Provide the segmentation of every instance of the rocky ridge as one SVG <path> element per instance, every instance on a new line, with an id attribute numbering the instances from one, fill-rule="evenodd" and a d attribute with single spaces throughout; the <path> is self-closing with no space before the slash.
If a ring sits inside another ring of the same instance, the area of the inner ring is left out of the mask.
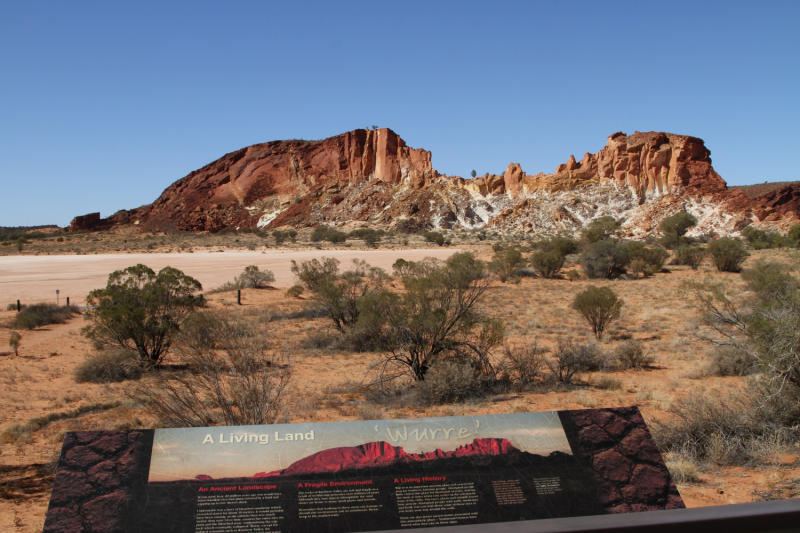
<path id="1" fill-rule="evenodd" d="M 98 212 L 75 218 L 69 229 L 82 230 L 129 224 L 156 231 L 217 231 L 227 228 L 249 228 L 307 227 L 356 223 L 382 225 L 408 231 L 436 228 L 481 228 L 489 226 L 496 231 L 546 234 L 577 231 L 593 218 L 610 215 L 621 221 L 629 237 L 656 233 L 660 219 L 685 209 L 700 220 L 691 234 L 713 233 L 719 235 L 733 234 L 750 224 L 784 231 L 797 222 L 800 211 L 800 185 L 790 185 L 753 200 L 739 190 L 730 190 L 711 164 L 710 152 L 699 138 L 660 132 L 613 133 L 597 154 L 586 153 L 579 162 L 573 155 L 552 174 L 526 174 L 519 164 L 511 163 L 502 175 L 488 174 L 472 179 L 442 175 L 432 168 L 431 152 L 410 147 L 391 129 L 357 130 L 320 141 L 277 141 L 251 146 L 231 153 L 175 182 L 152 204 L 101 219 Z"/>
<path id="2" fill-rule="evenodd" d="M 451 451 L 436 450 L 417 454 L 407 452 L 401 447 L 397 447 L 383 441 L 366 443 L 358 446 L 333 448 L 318 452 L 295 462 L 283 470 L 267 473 L 263 472 L 255 474 L 254 478 L 328 473 L 354 469 L 383 467 L 399 463 L 404 464 L 456 457 L 468 457 L 484 455 L 500 455 L 520 453 L 506 438 L 478 438 L 469 444 L 463 445 Z"/>

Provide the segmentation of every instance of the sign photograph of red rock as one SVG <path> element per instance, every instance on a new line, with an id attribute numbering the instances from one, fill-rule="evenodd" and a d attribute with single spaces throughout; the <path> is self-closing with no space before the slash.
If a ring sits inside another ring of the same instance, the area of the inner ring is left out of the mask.
<path id="1" fill-rule="evenodd" d="M 569 517 L 680 508 L 684 506 L 637 408 L 625 408 L 394 420 L 70 433 L 66 435 L 44 531 L 103 531 L 217 533 L 260 531 L 273 532 L 325 532 L 338 533 Z"/>

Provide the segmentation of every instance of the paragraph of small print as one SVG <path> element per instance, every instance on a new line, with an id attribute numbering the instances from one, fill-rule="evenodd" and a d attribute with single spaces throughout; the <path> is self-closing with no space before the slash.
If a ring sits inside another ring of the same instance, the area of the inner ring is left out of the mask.
<path id="1" fill-rule="evenodd" d="M 560 479 L 559 477 L 551 477 L 549 478 L 535 478 L 534 481 L 535 487 L 537 494 L 542 495 L 554 494 L 562 491 Z"/>

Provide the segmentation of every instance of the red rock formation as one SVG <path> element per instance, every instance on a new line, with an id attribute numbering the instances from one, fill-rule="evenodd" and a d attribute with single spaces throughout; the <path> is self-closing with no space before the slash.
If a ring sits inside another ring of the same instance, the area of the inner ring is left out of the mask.
<path id="1" fill-rule="evenodd" d="M 462 457 L 484 455 L 497 455 L 510 454 L 520 452 L 505 438 L 479 438 L 468 444 L 451 451 L 436 450 L 419 454 L 409 454 L 401 447 L 396 447 L 386 442 L 372 442 L 357 446 L 333 448 L 318 452 L 295 462 L 284 470 L 268 473 L 257 473 L 253 477 L 287 476 L 336 472 L 345 470 L 387 466 L 397 463 L 411 463 L 451 457 Z"/>
<path id="2" fill-rule="evenodd" d="M 594 155 L 587 152 L 579 162 L 573 155 L 552 174 L 527 175 L 518 163 L 511 163 L 502 175 L 489 174 L 473 179 L 441 176 L 431 166 L 431 152 L 411 148 L 390 129 L 357 130 L 320 141 L 277 141 L 254 145 L 229 154 L 175 182 L 153 203 L 100 220 L 98 213 L 75 218 L 69 229 L 84 230 L 123 224 L 135 224 L 149 230 L 218 231 L 226 228 L 335 225 L 358 221 L 392 225 L 403 230 L 464 226 L 470 228 L 491 224 L 501 230 L 537 232 L 575 230 L 600 212 L 627 219 L 630 237 L 655 232 L 660 219 L 682 209 L 694 208 L 703 218 L 697 230 L 727 235 L 753 223 L 784 230 L 800 215 L 800 185 L 775 190 L 770 197 L 751 200 L 740 191 L 730 191 L 711 165 L 710 153 L 700 138 L 658 132 L 615 133 L 608 138 L 606 146 Z M 573 193 L 592 198 L 578 206 L 582 213 L 543 201 L 541 193 L 556 194 Z M 617 211 L 599 208 L 613 194 L 615 199 L 605 203 Z"/>
<path id="3" fill-rule="evenodd" d="M 411 148 L 392 130 L 384 128 L 376 130 L 357 130 L 320 141 L 277 141 L 254 145 L 231 153 L 175 182 L 151 206 L 145 206 L 127 217 L 132 222 L 141 221 L 142 227 L 191 231 L 205 230 L 215 231 L 232 226 L 254 227 L 261 212 L 254 215 L 247 209 L 266 199 L 274 199 L 276 204 L 288 206 L 299 196 L 311 197 L 372 179 L 396 185 L 404 181 L 421 186 L 437 174 L 431 169 L 431 152 Z"/>

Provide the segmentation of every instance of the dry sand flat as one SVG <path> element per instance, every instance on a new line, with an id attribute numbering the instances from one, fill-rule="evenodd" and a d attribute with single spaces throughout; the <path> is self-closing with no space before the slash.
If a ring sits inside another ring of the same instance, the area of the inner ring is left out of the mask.
<path id="1" fill-rule="evenodd" d="M 55 300 L 55 291 L 59 289 L 62 300 L 69 295 L 71 303 L 80 305 L 91 290 L 105 286 L 110 272 L 142 263 L 157 271 L 167 266 L 177 268 L 200 281 L 206 290 L 216 287 L 240 274 L 246 265 L 256 265 L 262 270 L 270 270 L 274 273 L 277 287 L 288 287 L 294 284 L 294 275 L 290 272 L 291 260 L 304 261 L 325 256 L 340 259 L 343 269 L 354 259 L 362 259 L 374 266 L 378 266 L 391 272 L 391 265 L 399 258 L 410 260 L 420 260 L 426 257 L 445 259 L 459 249 L 446 249 L 396 250 L 285 250 L 255 251 L 229 250 L 224 252 L 212 251 L 203 251 L 191 253 L 151 253 L 86 255 L 14 256 L 0 257 L 0 303 L 4 306 L 18 299 L 27 303 Z"/>

